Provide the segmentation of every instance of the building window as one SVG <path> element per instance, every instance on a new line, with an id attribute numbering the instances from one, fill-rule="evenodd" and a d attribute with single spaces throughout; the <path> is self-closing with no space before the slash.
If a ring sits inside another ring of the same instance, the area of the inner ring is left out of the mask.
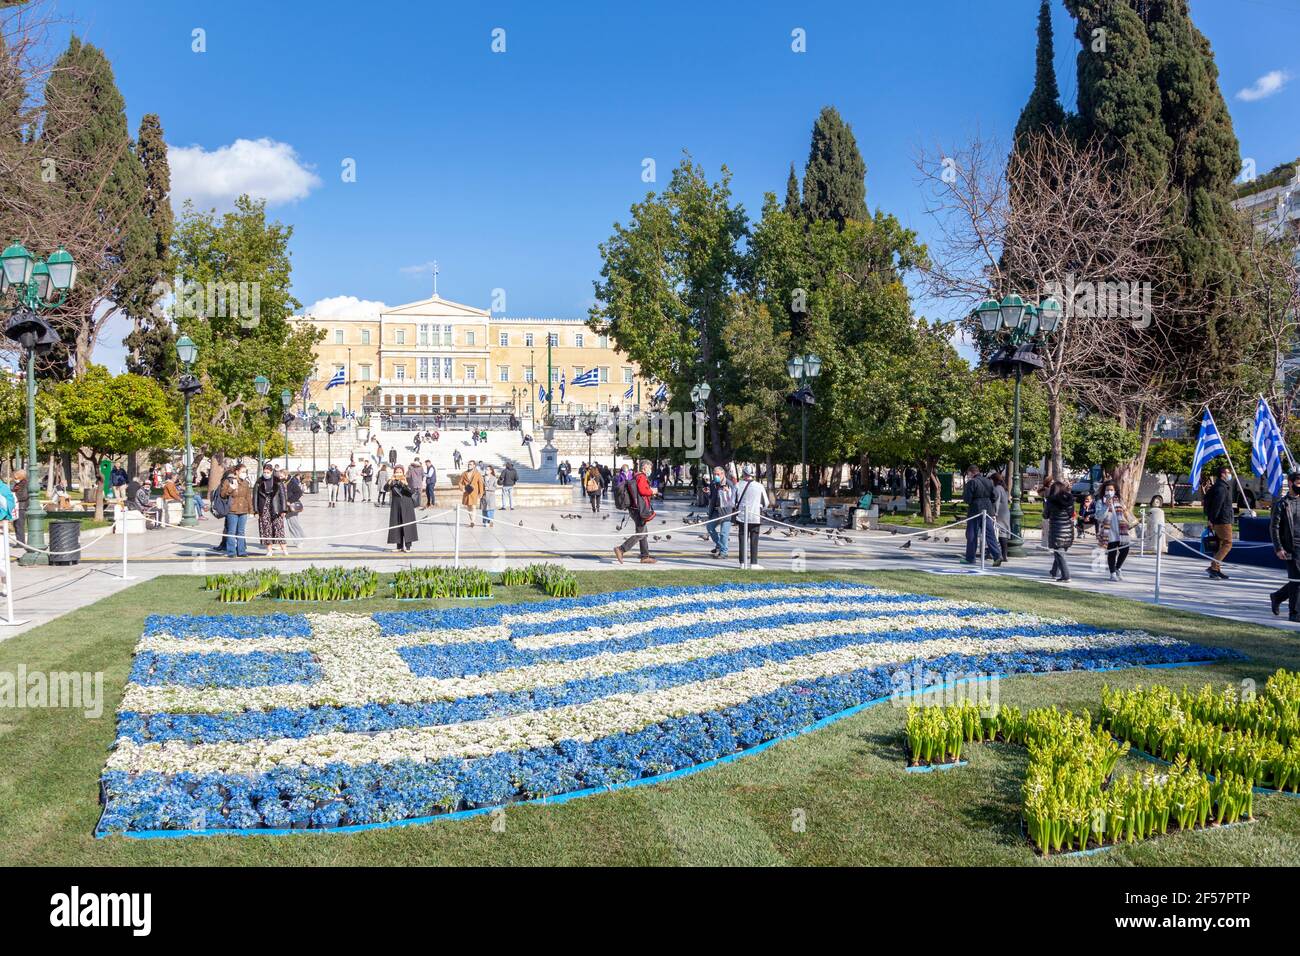
<path id="1" fill-rule="evenodd" d="M 622 380 L 623 384 L 633 384 L 633 371 L 632 367 L 625 367 L 622 368 Z"/>
<path id="2" fill-rule="evenodd" d="M 609 404 L 603 402 L 598 405 L 598 411 L 603 414 L 609 412 Z"/>
<path id="3" fill-rule="evenodd" d="M 582 374 L 583 370 L 583 366 L 573 366 L 574 372 L 573 379 L 575 380 Z"/>
<path id="4" fill-rule="evenodd" d="M 368 364 L 363 364 L 359 365 L 360 381 L 367 382 L 371 380 L 371 366 Z"/>
<path id="5" fill-rule="evenodd" d="M 530 348 L 534 346 L 534 337 L 533 333 L 529 332 L 524 334 L 524 346 Z"/>
<path id="6" fill-rule="evenodd" d="M 465 344 L 468 346 L 472 346 L 476 345 L 476 333 L 472 330 L 467 330 L 465 334 Z"/>
<path id="7" fill-rule="evenodd" d="M 503 331 L 499 333 L 499 345 L 502 347 L 509 347 L 509 333 Z"/>
<path id="8" fill-rule="evenodd" d="M 610 380 L 609 375 L 610 371 L 610 367 L 600 367 L 599 374 L 599 379 L 601 384 L 608 384 Z"/>
<path id="9" fill-rule="evenodd" d="M 580 332 L 574 334 L 574 341 L 575 347 L 580 348 L 584 347 L 584 334 Z"/>
<path id="10" fill-rule="evenodd" d="M 371 329 L 361 329 L 361 345 L 371 345 Z"/>
<path id="11" fill-rule="evenodd" d="M 445 346 L 451 346 L 454 344 L 453 339 L 453 330 L 451 325 L 443 325 L 443 340 L 442 344 Z"/>
<path id="12" fill-rule="evenodd" d="M 464 366 L 465 374 L 465 378 L 467 382 L 472 382 L 476 381 L 476 366 L 472 364 L 468 364 Z"/>
<path id="13" fill-rule="evenodd" d="M 560 370 L 556 368 L 552 368 L 550 371 L 550 381 L 553 385 L 559 381 Z"/>
<path id="14" fill-rule="evenodd" d="M 609 348 L 609 335 L 600 335 L 599 338 L 599 347 L 603 349 Z"/>
<path id="15" fill-rule="evenodd" d="M 334 340 L 336 345 L 340 345 L 344 344 L 344 329 L 336 329 L 334 332 Z"/>
<path id="16" fill-rule="evenodd" d="M 443 378 L 450 382 L 453 378 L 452 367 L 452 359 L 448 357 L 443 359 Z"/>
<path id="17" fill-rule="evenodd" d="M 499 382 L 510 382 L 510 370 L 508 366 L 501 365 L 503 366 L 499 366 Z"/>
<path id="18" fill-rule="evenodd" d="M 524 411 L 524 413 L 531 417 L 533 413 L 533 405 L 531 402 L 526 404 Z"/>
<path id="19" fill-rule="evenodd" d="M 406 368 L 404 364 L 398 364 L 394 366 L 394 378 L 398 381 L 404 381 L 406 376 Z"/>
<path id="20" fill-rule="evenodd" d="M 396 345 L 405 345 L 406 341 L 406 337 L 405 330 L 401 329 L 396 329 L 394 332 L 394 341 Z"/>
<path id="21" fill-rule="evenodd" d="M 532 384 L 534 380 L 534 371 L 532 366 L 527 366 L 524 371 L 524 381 L 529 384 Z"/>
<path id="22" fill-rule="evenodd" d="M 418 376 L 421 381 L 428 381 L 430 378 L 430 359 L 422 356 L 419 360 L 418 371 Z"/>
<path id="23" fill-rule="evenodd" d="M 558 333 L 548 333 L 548 344 L 553 347 L 558 347 L 559 343 L 559 338 Z"/>

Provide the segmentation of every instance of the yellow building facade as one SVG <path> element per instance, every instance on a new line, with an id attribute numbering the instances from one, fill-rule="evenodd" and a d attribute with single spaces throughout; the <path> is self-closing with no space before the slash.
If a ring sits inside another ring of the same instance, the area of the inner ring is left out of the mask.
<path id="1" fill-rule="evenodd" d="M 538 393 L 547 376 L 549 341 L 553 410 L 558 415 L 629 409 L 650 394 L 635 365 L 613 345 L 608 336 L 592 331 L 582 319 L 509 317 L 435 297 L 368 315 L 297 318 L 325 331 L 316 348 L 316 368 L 309 385 L 310 402 L 325 410 L 424 415 L 512 409 L 521 419 L 541 419 L 547 408 Z M 571 382 L 594 368 L 597 385 L 572 387 Z"/>

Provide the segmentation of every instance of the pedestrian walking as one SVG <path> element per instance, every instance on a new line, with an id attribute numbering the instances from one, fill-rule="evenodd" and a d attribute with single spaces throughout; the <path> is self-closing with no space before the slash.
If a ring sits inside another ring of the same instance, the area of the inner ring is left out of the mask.
<path id="1" fill-rule="evenodd" d="M 1270 536 L 1277 557 L 1284 562 L 1287 578 L 1281 587 L 1269 595 L 1272 613 L 1278 616 L 1281 603 L 1285 600 L 1288 605 L 1288 621 L 1300 623 L 1300 555 L 1296 552 L 1300 542 L 1300 470 L 1293 470 L 1288 475 L 1288 493 L 1277 498 L 1273 503 L 1270 514 Z"/>
<path id="2" fill-rule="evenodd" d="M 435 497 L 437 477 L 437 473 L 436 469 L 430 460 L 426 459 L 424 463 L 425 510 L 433 508 L 435 504 Z"/>
<path id="3" fill-rule="evenodd" d="M 601 489 L 601 482 L 597 470 L 593 467 L 588 467 L 585 474 L 584 489 L 589 499 L 592 513 L 599 513 L 600 509 Z"/>
<path id="4" fill-rule="evenodd" d="M 301 548 L 305 536 L 301 522 L 301 515 L 304 509 L 303 500 L 305 483 L 302 474 L 293 474 L 288 479 L 285 486 L 287 510 L 285 515 L 290 547 Z"/>
<path id="5" fill-rule="evenodd" d="M 514 510 L 514 501 L 513 494 L 514 488 L 518 481 L 518 473 L 512 461 L 507 461 L 499 480 L 499 487 L 501 491 L 501 507 L 505 509 Z"/>
<path id="6" fill-rule="evenodd" d="M 711 555 L 715 558 L 726 559 L 729 555 L 729 544 L 732 513 L 735 509 L 736 492 L 725 471 L 720 465 L 713 469 L 709 493 L 708 516 L 711 520 L 706 523 L 706 529 L 714 545 Z"/>
<path id="7" fill-rule="evenodd" d="M 739 525 L 738 544 L 739 565 L 742 569 L 763 570 L 758 561 L 758 545 L 762 508 L 769 504 L 766 489 L 762 483 L 755 480 L 755 473 L 753 464 L 745 464 L 742 470 L 742 478 L 737 488 L 735 509 L 737 513 L 734 520 Z M 746 560 L 746 548 L 747 538 L 749 547 L 748 564 Z"/>
<path id="8" fill-rule="evenodd" d="M 253 500 L 252 487 L 247 478 L 247 468 L 241 462 L 234 472 L 228 473 L 223 479 L 220 495 L 224 500 L 228 510 L 225 516 L 224 537 L 226 555 L 231 558 L 247 556 L 246 532 L 248 515 L 253 512 Z"/>
<path id="9" fill-rule="evenodd" d="M 1004 476 L 999 472 L 990 476 L 994 489 L 994 503 L 996 511 L 996 534 L 1004 562 L 1009 559 L 1010 511 L 1010 499 Z"/>
<path id="10" fill-rule="evenodd" d="M 494 467 L 489 465 L 482 478 L 483 486 L 483 495 L 480 503 L 483 515 L 484 526 L 486 527 L 492 524 L 497 506 L 497 496 L 498 480 Z"/>
<path id="11" fill-rule="evenodd" d="M 362 500 L 366 502 L 372 501 L 373 495 L 374 470 L 371 461 L 368 460 L 362 464 L 361 472 L 362 494 Z"/>
<path id="12" fill-rule="evenodd" d="M 469 526 L 474 527 L 474 513 L 483 494 L 484 488 L 482 475 L 475 466 L 475 462 L 471 460 L 459 477 L 457 485 L 462 494 L 462 505 L 467 509 Z"/>
<path id="13" fill-rule="evenodd" d="M 379 507 L 384 505 L 388 496 L 387 487 L 391 473 L 387 462 L 382 463 L 377 473 L 376 484 L 378 492 L 376 506 Z"/>
<path id="14" fill-rule="evenodd" d="M 1122 569 L 1130 548 L 1130 530 L 1133 524 L 1130 512 L 1119 497 L 1117 486 L 1114 481 L 1108 480 L 1102 485 L 1101 498 L 1097 503 L 1095 512 L 1098 528 L 1098 543 L 1105 548 L 1111 581 L 1122 581 Z"/>
<path id="15" fill-rule="evenodd" d="M 407 470 L 407 484 L 411 491 L 413 506 L 417 508 L 421 507 L 421 497 L 424 486 L 424 471 L 419 459 L 413 460 L 411 465 Z"/>
<path id="16" fill-rule="evenodd" d="M 394 467 L 391 480 L 384 486 L 391 499 L 390 507 L 388 543 L 395 545 L 398 552 L 408 552 L 413 544 L 418 538 L 414 500 L 405 469 L 399 465 Z"/>
<path id="17" fill-rule="evenodd" d="M 339 499 L 339 490 L 342 479 L 342 475 L 337 465 L 331 463 L 328 467 L 326 475 L 326 480 L 328 491 L 328 507 L 332 508 L 336 507 Z"/>
<path id="18" fill-rule="evenodd" d="M 995 568 L 1002 563 L 1002 556 L 993 519 L 995 514 L 994 485 L 988 478 L 982 475 L 979 466 L 972 465 L 968 470 L 963 490 L 963 500 L 967 505 L 965 564 L 972 565 L 976 563 L 976 555 L 982 536 L 987 550 L 992 554 Z"/>
<path id="19" fill-rule="evenodd" d="M 619 546 L 614 548 L 614 555 L 619 564 L 623 564 L 623 555 L 634 545 L 639 545 L 641 563 L 646 564 L 658 563 L 650 554 L 647 527 L 655 515 L 652 505 L 654 492 L 649 482 L 649 475 L 652 466 L 650 461 L 644 461 L 639 472 L 616 486 L 615 495 L 615 506 L 628 512 L 635 526 L 634 533 Z"/>
<path id="20" fill-rule="evenodd" d="M 263 465 L 261 477 L 253 489 L 253 505 L 258 521 L 259 540 L 269 557 L 274 557 L 277 545 L 282 555 L 287 557 L 285 516 L 288 509 L 286 483 L 282 473 L 277 474 L 270 463 Z"/>
<path id="21" fill-rule="evenodd" d="M 1073 544 L 1075 532 L 1074 515 L 1074 499 L 1068 484 L 1062 481 L 1054 481 L 1048 487 L 1044 496 L 1042 525 L 1045 544 L 1052 550 L 1053 560 L 1050 573 L 1052 578 L 1064 583 L 1071 579 L 1065 554 Z"/>
<path id="22" fill-rule="evenodd" d="M 1203 496 L 1202 506 L 1209 526 L 1217 542 L 1217 547 L 1207 571 L 1208 577 L 1227 580 L 1228 576 L 1222 572 L 1222 563 L 1233 547 L 1234 514 L 1233 509 L 1234 494 L 1230 480 L 1232 471 L 1225 463 L 1217 471 L 1215 480 Z"/>

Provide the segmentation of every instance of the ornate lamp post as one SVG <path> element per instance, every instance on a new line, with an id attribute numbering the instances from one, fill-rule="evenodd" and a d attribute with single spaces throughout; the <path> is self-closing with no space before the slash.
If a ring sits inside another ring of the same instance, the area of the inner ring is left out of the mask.
<path id="1" fill-rule="evenodd" d="M 256 392 L 259 396 L 264 398 L 269 394 L 270 386 L 270 381 L 263 375 L 260 374 L 254 378 L 254 383 Z M 264 440 L 259 438 L 258 469 L 260 470 L 264 462 Z"/>
<path id="2" fill-rule="evenodd" d="M 821 358 L 814 353 L 801 356 L 797 355 L 787 361 L 787 373 L 800 387 L 788 397 L 788 402 L 800 406 L 801 416 L 801 456 L 802 478 L 800 518 L 805 523 L 811 520 L 806 443 L 806 426 L 807 408 L 816 403 L 809 380 L 819 376 L 821 368 Z"/>
<path id="3" fill-rule="evenodd" d="M 5 330 L 6 335 L 27 353 L 26 377 L 27 393 L 28 462 L 27 506 L 25 512 L 25 540 L 30 546 L 18 561 L 25 566 L 47 564 L 45 526 L 46 515 L 40 500 L 41 483 L 37 453 L 35 406 L 36 398 L 35 359 L 60 341 L 54 329 L 40 317 L 39 312 L 61 306 L 75 282 L 77 270 L 72 256 L 61 246 L 46 260 L 37 260 L 16 239 L 0 256 L 0 298 L 13 290 L 16 302 Z"/>
<path id="4" fill-rule="evenodd" d="M 1041 301 L 1037 306 L 1025 303 L 1019 295 L 1009 294 L 1000 301 L 989 299 L 976 308 L 973 314 L 983 332 L 1001 345 L 989 362 L 989 369 L 1003 378 L 1014 376 L 1013 423 L 1013 457 L 1010 496 L 1010 525 L 1009 552 L 1015 556 L 1023 552 L 1022 482 L 1020 454 L 1021 384 L 1024 376 L 1042 368 L 1043 362 L 1037 351 L 1038 345 L 1054 332 L 1059 324 L 1062 312 L 1059 304 L 1050 297 Z"/>
<path id="5" fill-rule="evenodd" d="M 318 486 L 316 450 L 316 437 L 321 429 L 318 406 L 313 403 L 307 408 L 310 421 L 310 430 L 312 434 L 312 468 L 310 484 L 310 491 L 313 495 L 318 493 Z"/>
<path id="6" fill-rule="evenodd" d="M 280 401 L 283 409 L 282 422 L 284 428 L 285 456 L 285 473 L 288 474 L 290 470 L 289 453 L 289 425 L 293 420 L 293 416 L 289 411 L 289 407 L 292 401 L 292 392 L 287 388 L 283 388 L 280 394 Z"/>
<path id="7" fill-rule="evenodd" d="M 201 392 L 202 387 L 198 377 L 192 374 L 191 370 L 198 354 L 198 348 L 188 336 L 182 336 L 177 342 L 175 347 L 178 359 L 185 369 L 178 382 L 179 389 L 184 397 L 185 459 L 185 492 L 181 525 L 185 527 L 193 527 L 197 525 L 194 500 L 190 404 L 193 397 Z"/>
<path id="8" fill-rule="evenodd" d="M 327 434 L 327 471 L 332 461 L 332 435 L 337 431 L 334 420 L 335 416 L 334 412 L 329 412 L 326 417 L 325 430 Z"/>

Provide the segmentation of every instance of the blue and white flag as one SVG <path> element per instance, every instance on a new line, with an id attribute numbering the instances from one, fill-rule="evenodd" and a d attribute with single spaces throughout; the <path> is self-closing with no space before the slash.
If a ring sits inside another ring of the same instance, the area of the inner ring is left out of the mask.
<path id="1" fill-rule="evenodd" d="M 1204 412 L 1191 466 L 1190 481 L 1193 487 L 1199 486 L 1200 472 L 1206 463 L 1213 458 L 1221 454 L 1226 455 L 1226 448 L 1208 407 Z"/>
<path id="2" fill-rule="evenodd" d="M 561 402 L 564 402 L 565 398 L 565 375 L 562 370 L 559 383 L 559 391 Z"/>
<path id="3" fill-rule="evenodd" d="M 668 391 L 666 383 L 660 385 L 652 397 L 652 401 L 659 402 L 668 400 Z"/>
<path id="4" fill-rule="evenodd" d="M 337 386 L 342 386 L 346 384 L 345 369 L 340 366 L 334 373 L 326 385 L 326 390 Z"/>
<path id="5" fill-rule="evenodd" d="M 631 399 L 633 396 L 634 386 L 630 383 L 627 389 L 624 393 L 622 397 L 625 399 Z"/>
<path id="6" fill-rule="evenodd" d="M 1283 457 L 1285 453 L 1284 441 L 1276 421 L 1266 401 L 1261 397 L 1258 402 L 1251 453 L 1251 467 L 1255 474 L 1266 479 L 1270 494 L 1276 498 L 1282 494 L 1284 483 L 1284 470 Z"/>
<path id="7" fill-rule="evenodd" d="M 301 403 L 305 409 L 309 401 L 310 389 L 310 378 L 305 378 L 303 384 L 301 391 Z"/>
<path id="8" fill-rule="evenodd" d="M 575 376 L 571 384 L 575 387 L 591 387 L 600 385 L 599 368 L 593 367 Z"/>
<path id="9" fill-rule="evenodd" d="M 448 814 L 552 796 L 601 792 L 742 754 L 908 689 L 939 688 L 958 676 L 1012 669 L 1019 674 L 1111 669 L 1227 658 L 1234 652 L 1132 630 L 1110 630 L 972 602 L 881 590 L 854 582 L 747 582 L 657 587 L 563 599 L 412 611 L 183 615 L 147 617 L 117 714 L 116 737 L 101 778 L 102 812 L 95 833 L 146 837 L 228 833 L 297 835 L 424 822 Z M 82 787 L 78 812 L 91 813 L 97 793 Z M 533 812 L 549 821 L 560 811 L 538 805 Z"/>

